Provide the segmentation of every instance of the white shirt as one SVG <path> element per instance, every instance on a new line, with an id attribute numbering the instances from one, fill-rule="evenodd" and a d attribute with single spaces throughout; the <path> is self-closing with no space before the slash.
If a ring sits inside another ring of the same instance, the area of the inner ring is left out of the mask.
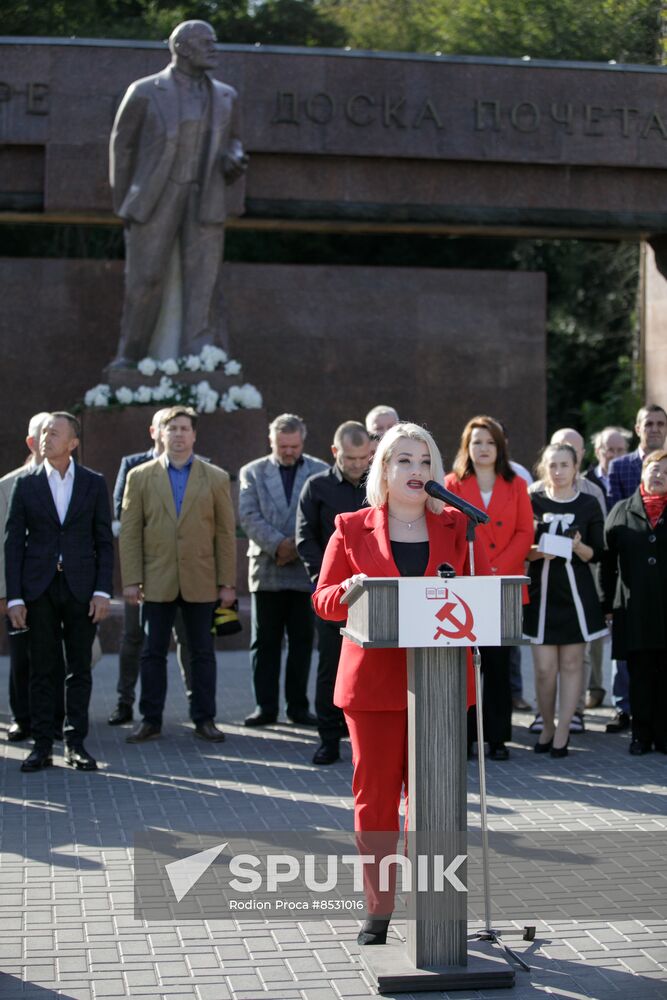
<path id="1" fill-rule="evenodd" d="M 604 485 L 605 489 L 608 494 L 610 487 L 610 482 L 608 474 L 604 473 L 602 469 L 601 465 L 598 464 L 595 469 L 594 472 L 597 477 Z"/>
<path id="2" fill-rule="evenodd" d="M 522 477 L 530 486 L 533 482 L 533 478 L 530 472 L 524 466 L 517 462 L 510 460 L 509 464 L 515 473 Z"/>
<path id="3" fill-rule="evenodd" d="M 70 457 L 69 463 L 64 478 L 51 464 L 45 457 L 43 464 L 61 525 L 64 522 L 71 499 L 74 481 L 75 467 L 73 459 Z"/>

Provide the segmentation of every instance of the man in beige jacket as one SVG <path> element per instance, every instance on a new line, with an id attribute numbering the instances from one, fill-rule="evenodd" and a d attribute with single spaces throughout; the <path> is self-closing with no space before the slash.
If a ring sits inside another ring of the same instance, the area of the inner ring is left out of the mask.
<path id="1" fill-rule="evenodd" d="M 141 603 L 144 641 L 141 657 L 141 697 L 139 706 L 144 721 L 126 742 L 137 743 L 160 737 L 167 686 L 166 662 L 170 636 L 177 608 L 181 607 L 191 656 L 192 694 L 190 709 L 196 737 L 215 742 L 224 741 L 224 734 L 215 725 L 216 660 L 211 626 L 216 603 L 228 608 L 235 602 L 236 558 L 235 521 L 227 472 L 194 456 L 197 416 L 195 410 L 177 405 L 164 415 L 162 429 L 165 453 L 158 458 L 130 471 L 124 493 L 120 537 L 121 570 L 126 602 Z"/>

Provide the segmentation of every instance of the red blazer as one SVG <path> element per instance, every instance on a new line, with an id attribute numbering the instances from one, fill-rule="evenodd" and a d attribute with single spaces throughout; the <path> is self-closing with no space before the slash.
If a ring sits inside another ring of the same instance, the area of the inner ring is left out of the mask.
<path id="1" fill-rule="evenodd" d="M 339 602 L 342 595 L 340 584 L 354 574 L 363 573 L 369 576 L 396 577 L 400 575 L 392 556 L 388 528 L 387 507 L 365 509 L 336 516 L 336 529 L 327 546 L 313 601 L 316 613 L 325 620 L 340 621 L 347 619 L 347 606 Z M 359 711 L 397 711 L 407 708 L 407 676 L 406 653 L 404 649 L 363 649 L 344 637 L 341 652 L 334 695 L 334 703 L 341 708 Z M 426 509 L 430 554 L 425 576 L 435 576 L 438 564 L 449 562 L 460 576 L 469 573 L 468 548 L 465 536 L 467 517 L 452 508 L 446 508 L 439 516 Z M 476 572 L 481 575 L 489 573 L 488 561 L 481 544 L 475 543 Z M 474 704 L 474 678 L 469 664 L 468 677 L 468 704 Z"/>
<path id="2" fill-rule="evenodd" d="M 510 483 L 497 475 L 487 512 L 490 518 L 488 523 L 477 528 L 476 536 L 483 545 L 493 575 L 525 575 L 524 562 L 534 540 L 534 516 L 525 480 L 517 474 Z M 454 472 L 445 476 L 445 487 L 483 510 L 484 506 L 477 480 L 474 474 L 460 481 Z M 527 588 L 523 588 L 523 604 L 528 602 Z"/>

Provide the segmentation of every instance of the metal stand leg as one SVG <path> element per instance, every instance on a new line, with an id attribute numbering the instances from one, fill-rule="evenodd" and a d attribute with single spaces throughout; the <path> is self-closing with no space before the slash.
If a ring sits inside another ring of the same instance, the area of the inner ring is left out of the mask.
<path id="1" fill-rule="evenodd" d="M 482 840 L 483 886 L 484 896 L 484 929 L 475 933 L 475 937 L 480 940 L 486 940 L 498 945 L 527 972 L 531 968 L 514 952 L 499 939 L 500 932 L 491 927 L 491 902 L 487 811 L 483 716 L 482 701 L 481 654 L 477 646 L 472 649 L 475 685 L 480 801 L 480 821 Z M 467 536 L 469 548 L 470 576 L 475 576 L 474 551 L 474 538 L 475 524 L 469 519 Z"/>

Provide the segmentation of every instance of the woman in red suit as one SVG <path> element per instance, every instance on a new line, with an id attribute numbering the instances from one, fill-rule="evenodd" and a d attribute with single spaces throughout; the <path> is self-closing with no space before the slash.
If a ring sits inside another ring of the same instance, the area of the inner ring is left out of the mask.
<path id="1" fill-rule="evenodd" d="M 489 416 L 477 416 L 470 420 L 464 429 L 452 472 L 445 479 L 446 488 L 489 513 L 490 521 L 477 529 L 477 536 L 483 545 L 493 574 L 501 575 L 524 575 L 524 562 L 534 540 L 533 512 L 525 481 L 511 469 L 505 436 L 500 425 Z M 485 734 L 489 744 L 489 758 L 504 761 L 510 755 L 505 744 L 511 737 L 510 647 L 487 647 L 482 650 L 483 698 L 483 714 Z M 469 748 L 476 736 L 475 715 L 469 714 Z M 529 599 L 524 592 L 524 604 Z"/>
<path id="2" fill-rule="evenodd" d="M 444 475 L 441 456 L 431 435 L 417 424 L 397 424 L 381 438 L 368 478 L 367 490 L 368 508 L 336 517 L 336 529 L 327 546 L 313 604 L 319 617 L 337 622 L 347 618 L 347 607 L 340 599 L 353 583 L 364 577 L 435 576 L 440 563 L 449 562 L 460 576 L 469 573 L 465 516 L 428 497 L 423 486 L 430 478 L 441 482 Z M 355 831 L 399 831 L 399 807 L 403 788 L 407 794 L 407 677 L 406 654 L 402 649 L 364 649 L 343 638 L 333 702 L 344 711 L 352 744 L 354 772 Z M 367 884 L 367 904 L 373 919 L 366 921 L 358 939 L 361 944 L 384 944 L 391 907 L 374 897 Z M 476 546 L 476 572 L 488 572 L 488 565 L 481 546 Z M 474 700 L 469 672 L 469 703 Z"/>

